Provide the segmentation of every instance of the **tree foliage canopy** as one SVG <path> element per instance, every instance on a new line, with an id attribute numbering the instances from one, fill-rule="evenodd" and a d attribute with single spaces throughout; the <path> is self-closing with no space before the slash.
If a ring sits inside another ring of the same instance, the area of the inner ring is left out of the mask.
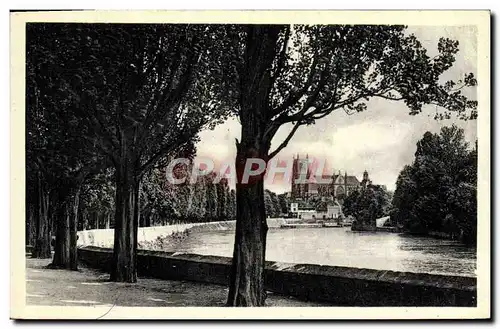
<path id="1" fill-rule="evenodd" d="M 416 36 L 406 33 L 405 26 L 373 25 L 322 25 L 244 26 L 238 25 L 228 29 L 229 38 L 233 43 L 228 53 L 233 59 L 226 75 L 232 77 L 234 94 L 238 105 L 235 109 L 243 122 L 249 114 L 244 111 L 250 107 L 259 114 L 260 120 L 267 123 L 261 138 L 270 141 L 279 128 L 286 123 L 292 123 L 293 127 L 288 138 L 271 153 L 271 158 L 286 145 L 300 125 L 310 124 L 336 110 L 341 109 L 350 114 L 366 110 L 368 100 L 375 97 L 404 102 L 412 115 L 420 113 L 424 104 L 432 104 L 441 108 L 435 118 L 449 117 L 452 113 L 463 119 L 473 119 L 477 117 L 477 101 L 469 99 L 462 94 L 463 88 L 475 86 L 477 82 L 473 74 L 467 73 L 460 80 L 442 82 L 441 75 L 452 66 L 459 48 L 458 41 L 440 38 L 437 47 L 439 54 L 431 58 Z"/>
<path id="2" fill-rule="evenodd" d="M 414 162 L 403 169 L 399 175 L 393 200 L 393 219 L 409 232 L 416 233 L 442 232 L 454 238 L 474 243 L 476 239 L 477 225 L 477 146 L 471 149 L 465 140 L 463 130 L 454 125 L 450 127 L 443 127 L 438 135 L 427 131 L 417 145 Z"/>
<path id="3" fill-rule="evenodd" d="M 84 139 L 113 161 L 119 161 L 121 145 L 128 143 L 137 155 L 141 173 L 150 168 L 169 151 L 191 146 L 199 130 L 220 121 L 226 108 L 222 103 L 225 88 L 221 88 L 222 81 L 217 64 L 220 53 L 212 50 L 216 45 L 212 39 L 218 28 L 210 25 L 177 25 L 75 24 L 39 24 L 29 27 L 35 30 L 33 35 L 42 41 L 30 43 L 40 55 L 37 59 L 39 70 L 34 76 L 40 79 L 48 76 L 48 81 L 40 81 L 50 87 L 44 94 L 51 106 L 59 106 L 71 114 L 70 120 L 79 127 L 73 131 L 80 141 Z M 59 102 L 54 102 L 54 95 L 59 98 Z"/>
<path id="4" fill-rule="evenodd" d="M 344 200 L 342 208 L 343 214 L 347 216 L 353 216 L 357 220 L 367 224 L 371 224 L 375 225 L 375 220 L 378 218 L 383 217 L 388 215 L 388 207 L 391 201 L 391 196 L 389 192 L 377 185 L 370 185 L 365 188 L 351 192 Z"/>

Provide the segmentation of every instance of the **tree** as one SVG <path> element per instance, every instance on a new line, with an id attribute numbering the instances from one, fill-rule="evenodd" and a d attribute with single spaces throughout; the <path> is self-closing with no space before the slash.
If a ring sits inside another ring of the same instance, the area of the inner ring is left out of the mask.
<path id="1" fill-rule="evenodd" d="M 227 220 L 229 217 L 229 207 L 232 206 L 228 204 L 230 201 L 230 192 L 227 179 L 223 178 L 216 186 L 217 200 L 218 200 L 217 207 L 217 216 L 218 220 Z"/>
<path id="2" fill-rule="evenodd" d="M 79 24 L 51 24 L 59 45 L 56 51 L 60 85 L 67 91 L 66 97 L 73 106 L 73 113 L 78 119 L 80 134 L 98 148 L 99 153 L 108 158 L 114 165 L 116 192 L 114 217 L 115 237 L 111 279 L 115 281 L 136 282 L 136 268 L 137 232 L 139 216 L 139 195 L 141 179 L 161 158 L 169 154 L 178 154 L 192 146 L 198 132 L 221 118 L 225 108 L 221 105 L 226 88 L 222 88 L 218 81 L 222 81 L 218 73 L 220 52 L 214 50 L 220 40 L 214 37 L 220 27 L 213 25 L 175 25 Z"/>
<path id="3" fill-rule="evenodd" d="M 158 216 L 170 220 L 176 217 L 174 199 L 170 196 L 165 188 L 163 172 L 159 169 L 152 169 L 143 176 L 140 193 L 140 215 L 139 226 L 144 227 L 153 226 L 156 222 L 155 217 Z"/>
<path id="4" fill-rule="evenodd" d="M 44 51 L 37 51 L 40 45 L 42 49 L 43 45 L 41 36 L 32 33 L 31 25 L 27 25 L 27 42 L 26 81 L 27 85 L 26 102 L 26 123 L 27 127 L 26 132 L 26 163 L 27 203 L 30 211 L 35 233 L 32 257 L 41 258 L 49 258 L 51 255 L 51 227 L 49 211 L 51 186 L 50 185 L 50 175 L 51 171 L 46 169 L 45 163 L 42 157 L 45 153 L 43 151 L 49 144 L 49 139 L 44 132 L 49 130 L 47 126 L 50 121 L 47 117 L 47 112 L 42 104 L 43 94 L 41 88 L 46 85 L 43 82 L 47 76 L 47 69 L 43 62 L 36 61 Z M 57 136 L 55 133 L 51 137 Z"/>
<path id="5" fill-rule="evenodd" d="M 417 197 L 416 185 L 412 177 L 413 171 L 412 166 L 406 165 L 400 173 L 396 182 L 396 190 L 395 190 L 392 202 L 393 206 L 393 211 L 391 214 L 391 220 L 396 223 L 400 227 L 405 227 L 413 216 L 411 210 L 413 203 Z"/>
<path id="6" fill-rule="evenodd" d="M 231 189 L 229 193 L 228 204 L 228 218 L 231 219 L 236 219 L 236 191 L 233 189 Z"/>
<path id="7" fill-rule="evenodd" d="M 279 217 L 281 213 L 281 208 L 279 202 L 278 196 L 276 193 L 272 192 L 270 194 L 270 198 L 271 198 L 273 214 L 271 215 L 269 215 L 273 218 Z"/>
<path id="8" fill-rule="evenodd" d="M 357 201 L 360 195 L 360 191 L 358 190 L 353 190 L 344 200 L 342 206 L 342 211 L 344 215 L 349 216 L 356 216 L 358 211 L 358 206 Z"/>
<path id="9" fill-rule="evenodd" d="M 33 208 L 30 204 L 37 203 L 38 208 L 36 224 L 38 237 L 35 246 L 34 257 L 50 257 L 51 226 L 55 226 L 55 251 L 52 266 L 77 270 L 76 234 L 80 192 L 81 186 L 88 174 L 100 170 L 108 165 L 104 159 L 93 152 L 93 146 L 83 139 L 79 131 L 79 123 L 72 109 L 71 98 L 67 97 L 69 91 L 61 76 L 61 57 L 64 50 L 60 49 L 60 43 L 57 30 L 43 24 L 28 24 L 27 30 L 27 172 L 28 181 L 35 182 L 36 189 L 29 189 L 28 208 Z"/>
<path id="10" fill-rule="evenodd" d="M 439 76 L 452 66 L 459 43 L 443 38 L 438 43 L 439 55 L 431 59 L 415 36 L 405 34 L 404 26 L 348 26 L 334 25 L 314 26 L 246 25 L 231 27 L 227 32 L 233 44 L 226 54 L 233 57 L 226 76 L 232 79 L 238 105 L 237 114 L 241 124 L 241 139 L 236 141 L 237 154 L 235 162 L 238 180 L 236 187 L 237 219 L 232 267 L 227 305 L 240 306 L 262 306 L 265 299 L 263 274 L 264 268 L 267 230 L 263 174 L 256 176 L 245 185 L 241 180 L 248 159 L 258 158 L 266 163 L 286 146 L 300 126 L 311 124 L 336 110 L 342 109 L 351 114 L 367 109 L 366 100 L 374 97 L 405 102 L 412 114 L 420 113 L 423 104 L 435 104 L 455 113 L 464 118 L 476 118 L 476 101 L 471 101 L 461 94 L 461 87 L 476 85 L 473 75 L 466 75 L 460 83 L 450 82 L 441 85 Z M 291 124 L 291 130 L 283 142 L 271 149 L 273 137 L 280 128 Z"/>
<path id="11" fill-rule="evenodd" d="M 281 214 L 288 214 L 289 201 L 286 194 L 284 192 L 283 194 L 279 194 L 278 196 L 280 211 Z"/>
<path id="12" fill-rule="evenodd" d="M 219 201 L 217 197 L 217 186 L 213 182 L 215 175 L 213 172 L 211 176 L 205 177 L 203 184 L 204 183 L 206 187 L 206 213 L 207 213 L 206 217 L 209 221 L 213 221 L 217 219 L 217 205 Z"/>
<path id="13" fill-rule="evenodd" d="M 376 219 L 385 216 L 385 212 L 390 202 L 388 193 L 382 187 L 375 185 L 369 185 L 359 190 L 354 190 L 350 195 L 345 198 L 343 205 L 343 213 L 348 216 L 350 215 L 356 218 L 356 222 L 352 224 L 354 230 L 376 230 Z"/>
<path id="14" fill-rule="evenodd" d="M 265 200 L 264 198 L 265 203 L 266 213 L 269 217 L 274 218 L 279 216 L 280 212 L 280 208 L 277 196 L 274 192 L 271 191 L 266 189 L 265 192 Z"/>
<path id="15" fill-rule="evenodd" d="M 414 162 L 403 169 L 398 178 L 393 201 L 393 219 L 408 232 L 418 234 L 429 234 L 433 232 L 439 232 L 447 234 L 451 239 L 460 239 L 468 243 L 475 243 L 477 228 L 477 147 L 471 150 L 465 141 L 463 130 L 454 125 L 450 127 L 442 127 L 440 134 L 425 133 L 423 137 L 417 144 L 417 149 Z"/>
<path id="16" fill-rule="evenodd" d="M 114 212 L 114 197 L 116 192 L 113 179 L 114 175 L 113 169 L 109 168 L 102 172 L 89 176 L 84 183 L 81 189 L 81 213 L 79 222 L 80 230 L 104 228 L 110 228 L 115 225 L 112 219 Z"/>
<path id="17" fill-rule="evenodd" d="M 165 168 L 156 168 L 144 176 L 141 188 L 141 226 L 163 225 L 177 223 L 186 223 L 212 221 L 224 221 L 230 219 L 229 214 L 230 208 L 234 207 L 230 202 L 230 192 L 227 179 L 224 178 L 218 181 L 214 173 L 204 176 L 199 177 L 194 184 L 190 183 L 193 167 L 193 163 L 188 164 L 178 164 L 174 169 L 174 174 L 175 178 L 185 178 L 185 182 L 181 184 L 172 184 L 165 178 Z M 169 163 L 168 159 L 165 163 Z"/>

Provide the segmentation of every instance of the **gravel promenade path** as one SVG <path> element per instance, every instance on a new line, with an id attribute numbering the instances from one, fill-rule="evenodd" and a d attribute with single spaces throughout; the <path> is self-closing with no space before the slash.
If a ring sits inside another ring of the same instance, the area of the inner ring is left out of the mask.
<path id="1" fill-rule="evenodd" d="M 114 306 L 168 307 L 179 306 L 224 306 L 227 294 L 227 287 L 217 285 L 185 281 L 176 281 L 140 278 L 136 284 L 108 282 L 109 274 L 80 266 L 80 271 L 47 269 L 46 266 L 52 261 L 48 259 L 32 259 L 27 256 L 26 261 L 26 281 L 27 305 L 59 306 Z M 311 306 L 326 306 L 321 304 L 300 301 L 294 298 L 269 293 L 267 300 L 268 306 L 292 307 Z"/>

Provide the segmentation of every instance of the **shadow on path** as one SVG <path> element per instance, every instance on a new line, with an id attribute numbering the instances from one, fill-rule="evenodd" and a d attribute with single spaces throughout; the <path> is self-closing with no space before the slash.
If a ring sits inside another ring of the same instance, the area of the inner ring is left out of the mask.
<path id="1" fill-rule="evenodd" d="M 80 266 L 80 271 L 74 271 L 46 268 L 52 259 L 36 259 L 26 258 L 26 301 L 28 305 L 61 306 L 133 306 L 148 307 L 199 306 L 203 307 L 224 306 L 227 294 L 227 288 L 223 286 L 195 282 L 163 280 L 144 278 L 139 278 L 136 284 L 109 282 L 109 274 Z M 326 306 L 324 305 L 300 301 L 291 297 L 269 294 L 267 301 L 268 306 L 292 307 L 311 306 Z"/>

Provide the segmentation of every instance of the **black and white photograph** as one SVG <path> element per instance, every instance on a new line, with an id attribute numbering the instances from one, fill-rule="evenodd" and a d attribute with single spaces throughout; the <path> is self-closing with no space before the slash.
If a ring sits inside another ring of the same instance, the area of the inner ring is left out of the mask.
<path id="1" fill-rule="evenodd" d="M 276 13 L 275 21 L 259 20 L 258 12 L 224 12 L 211 22 L 203 12 L 146 16 L 123 13 L 107 21 L 94 10 L 95 20 L 87 13 L 41 13 L 39 19 L 28 13 L 11 13 L 11 33 L 18 35 L 20 53 L 11 52 L 11 71 L 20 72 L 10 83 L 20 96 L 11 102 L 17 139 L 12 160 L 20 163 L 12 174 L 18 183 L 11 191 L 16 238 L 11 238 L 11 250 L 23 251 L 14 270 L 19 293 L 11 314 L 16 318 L 35 318 L 38 306 L 47 311 L 40 318 L 142 319 L 139 307 L 148 318 L 201 318 L 242 316 L 259 318 L 261 309 L 266 319 L 287 310 L 290 317 L 327 318 L 488 318 L 490 314 L 490 202 L 489 11 L 386 13 L 387 19 L 372 19 L 368 12 L 357 14 L 367 19 L 336 19 L 345 13 Z"/>

